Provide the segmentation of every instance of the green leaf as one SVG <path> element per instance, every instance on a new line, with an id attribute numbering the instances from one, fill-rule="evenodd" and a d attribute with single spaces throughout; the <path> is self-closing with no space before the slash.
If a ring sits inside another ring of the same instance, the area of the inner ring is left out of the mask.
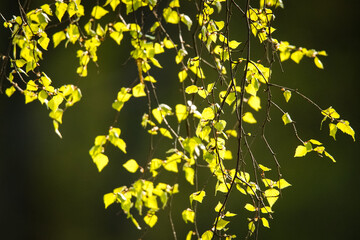
<path id="1" fill-rule="evenodd" d="M 252 113 L 250 112 L 246 112 L 242 118 L 244 122 L 246 122 L 250 124 L 254 124 L 257 123 L 257 122 Z"/>
<path id="2" fill-rule="evenodd" d="M 48 15 L 52 16 L 53 14 L 49 4 L 45 4 L 40 7 L 47 15 Z"/>
<path id="3" fill-rule="evenodd" d="M 282 119 L 284 123 L 284 125 L 286 125 L 293 122 L 292 121 L 292 120 L 289 114 L 287 113 L 285 113 L 282 117 Z"/>
<path id="4" fill-rule="evenodd" d="M 107 193 L 109 194 L 105 194 L 103 197 L 104 205 L 105 205 L 105 209 L 110 205 L 116 201 L 116 195 L 113 193 Z"/>
<path id="5" fill-rule="evenodd" d="M 201 239 L 202 240 L 212 240 L 213 236 L 213 232 L 210 230 L 208 230 L 202 234 Z"/>
<path id="6" fill-rule="evenodd" d="M 53 111 L 57 110 L 59 105 L 64 101 L 62 100 L 64 100 L 62 96 L 58 95 L 54 96 L 48 103 L 48 107 Z"/>
<path id="7" fill-rule="evenodd" d="M 192 209 L 189 208 L 187 209 L 182 212 L 182 217 L 186 224 L 187 223 L 189 222 L 187 221 L 194 223 L 195 213 Z"/>
<path id="8" fill-rule="evenodd" d="M 135 173 L 139 167 L 138 163 L 133 159 L 128 160 L 125 164 L 124 162 L 123 166 L 127 171 L 128 171 L 132 173 Z"/>
<path id="9" fill-rule="evenodd" d="M 256 227 L 255 226 L 254 222 L 252 220 L 250 223 L 249 221 L 248 228 L 251 233 L 253 233 L 254 232 Z"/>
<path id="10" fill-rule="evenodd" d="M 99 154 L 97 154 L 93 159 L 93 160 L 97 167 L 99 172 L 101 172 L 106 165 L 107 165 L 109 161 L 107 156 L 101 153 Z"/>
<path id="11" fill-rule="evenodd" d="M 61 139 L 62 137 L 62 136 L 59 130 L 59 123 L 55 120 L 53 120 L 53 124 L 55 132 Z"/>
<path id="12" fill-rule="evenodd" d="M 355 142 L 355 132 L 351 127 L 348 121 L 344 120 L 340 120 L 337 124 L 336 127 L 342 131 L 342 132 L 347 134 L 351 136 L 352 136 L 352 137 Z"/>
<path id="13" fill-rule="evenodd" d="M 289 101 L 291 97 L 291 91 L 287 90 L 286 91 L 285 90 L 283 94 L 286 101 L 286 102 L 290 102 Z"/>
<path id="14" fill-rule="evenodd" d="M 175 108 L 175 113 L 179 123 L 184 120 L 186 120 L 186 119 L 188 115 L 188 111 L 186 106 L 182 104 L 177 104 Z"/>
<path id="15" fill-rule="evenodd" d="M 165 8 L 163 11 L 163 15 L 166 22 L 174 24 L 176 24 L 180 21 L 180 17 L 179 17 L 178 13 L 170 8 Z"/>
<path id="16" fill-rule="evenodd" d="M 322 63 L 318 57 L 315 57 L 314 60 L 315 65 L 319 68 L 322 69 L 324 68 Z"/>
<path id="17" fill-rule="evenodd" d="M 99 19 L 101 18 L 109 12 L 100 6 L 96 6 L 94 7 L 93 8 L 91 13 L 91 17 L 92 15 L 95 19 Z"/>
<path id="18" fill-rule="evenodd" d="M 170 131 L 164 128 L 160 128 L 159 130 L 162 135 L 170 139 L 174 139 L 173 138 L 171 134 Z"/>
<path id="19" fill-rule="evenodd" d="M 42 38 L 38 39 L 38 42 L 41 47 L 45 50 L 47 50 L 50 40 L 48 37 L 40 37 Z"/>
<path id="20" fill-rule="evenodd" d="M 135 86 L 132 88 L 132 92 L 134 97 L 141 97 L 146 96 L 146 94 L 144 90 L 145 88 L 145 84 L 141 83 L 139 83 L 139 84 Z"/>
<path id="21" fill-rule="evenodd" d="M 213 120 L 215 118 L 215 114 L 213 109 L 210 107 L 208 107 L 204 109 L 201 115 L 201 118 L 204 120 Z"/>
<path id="22" fill-rule="evenodd" d="M 56 7 L 55 14 L 59 21 L 61 22 L 63 16 L 67 9 L 67 4 L 62 2 L 56 2 L 55 5 Z"/>
<path id="23" fill-rule="evenodd" d="M 185 91 L 188 95 L 189 94 L 197 93 L 198 91 L 198 87 L 195 85 L 191 85 L 189 86 L 185 89 Z"/>
<path id="24" fill-rule="evenodd" d="M 300 146 L 297 146 L 294 157 L 302 157 L 306 155 L 307 153 L 308 152 L 306 147 L 302 145 L 298 145 Z"/>
<path id="25" fill-rule="evenodd" d="M 321 113 L 326 117 L 333 118 L 331 119 L 336 119 L 340 118 L 340 116 L 336 111 L 334 108 L 330 107 L 327 109 L 322 111 Z"/>
<path id="26" fill-rule="evenodd" d="M 70 24 L 68 28 L 68 32 L 67 30 L 69 41 L 74 44 L 79 38 L 80 37 L 80 33 L 78 27 L 74 24 Z"/>
<path id="27" fill-rule="evenodd" d="M 145 223 L 152 228 L 156 223 L 158 219 L 158 218 L 155 214 L 154 212 L 149 211 L 145 217 L 144 218 Z"/>
<path id="28" fill-rule="evenodd" d="M 114 100 L 116 101 L 112 104 L 112 108 L 118 111 L 118 112 L 123 108 L 124 104 L 124 102 L 119 102 L 118 100 Z"/>

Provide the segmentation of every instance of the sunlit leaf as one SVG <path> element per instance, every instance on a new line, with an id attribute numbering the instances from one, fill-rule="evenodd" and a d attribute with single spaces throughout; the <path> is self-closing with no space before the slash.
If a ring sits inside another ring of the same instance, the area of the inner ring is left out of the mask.
<path id="1" fill-rule="evenodd" d="M 318 57 L 315 57 L 314 60 L 315 65 L 319 68 L 322 69 L 324 68 L 322 63 Z"/>
<path id="2" fill-rule="evenodd" d="M 99 154 L 97 154 L 93 159 L 93 160 L 97 167 L 99 172 L 101 172 L 106 165 L 107 165 L 109 161 L 107 156 L 101 153 Z"/>
<path id="3" fill-rule="evenodd" d="M 114 31 L 110 33 L 110 37 L 119 45 L 120 45 L 121 41 L 123 38 L 123 34 L 122 32 Z"/>
<path id="4" fill-rule="evenodd" d="M 252 212 L 256 211 L 256 208 L 252 205 L 248 203 L 245 205 L 245 209 Z"/>
<path id="5" fill-rule="evenodd" d="M 171 134 L 170 131 L 164 128 L 160 128 L 159 130 L 162 135 L 170 139 L 174 139 L 173 138 Z"/>
<path id="6" fill-rule="evenodd" d="M 109 194 L 105 194 L 103 197 L 104 205 L 105 205 L 105 209 L 110 205 L 116 201 L 116 195 L 113 193 L 107 193 Z"/>
<path id="7" fill-rule="evenodd" d="M 230 221 L 225 220 L 221 218 L 220 218 L 217 223 L 216 228 L 217 230 L 221 230 L 225 228 L 226 226 Z"/>
<path id="8" fill-rule="evenodd" d="M 263 166 L 265 165 L 259 164 L 259 168 L 264 171 L 270 171 L 271 169 L 267 167 Z"/>
<path id="9" fill-rule="evenodd" d="M 188 27 L 188 31 L 190 31 L 192 25 L 192 21 L 190 17 L 184 14 L 181 14 L 181 21 Z"/>
<path id="10" fill-rule="evenodd" d="M 16 90 L 14 86 L 12 86 L 10 87 L 5 90 L 5 94 L 9 97 L 13 96 L 12 95 Z"/>
<path id="11" fill-rule="evenodd" d="M 256 227 L 255 226 L 254 222 L 252 220 L 250 223 L 249 221 L 248 228 L 251 233 L 253 233 L 254 232 Z"/>
<path id="12" fill-rule="evenodd" d="M 306 155 L 307 153 L 307 148 L 304 146 L 302 145 L 298 145 L 300 146 L 297 146 L 294 157 L 302 157 Z"/>
<path id="13" fill-rule="evenodd" d="M 156 214 L 152 212 L 148 212 L 146 216 L 144 218 L 145 223 L 152 228 L 156 223 L 158 219 L 159 218 L 155 215 Z"/>
<path id="14" fill-rule="evenodd" d="M 287 113 L 285 113 L 282 117 L 282 119 L 284 123 L 284 125 L 286 125 L 293 122 L 289 114 Z"/>
<path id="15" fill-rule="evenodd" d="M 339 129 L 344 133 L 348 134 L 348 135 L 352 136 L 352 137 L 355 142 L 355 132 L 350 125 L 348 121 L 344 120 L 342 120 L 340 121 L 336 124 L 337 129 L 338 128 Z"/>
<path id="16" fill-rule="evenodd" d="M 254 124 L 257 123 L 257 122 L 252 113 L 250 112 L 246 112 L 242 118 L 244 122 L 246 122 L 250 124 Z"/>
<path id="17" fill-rule="evenodd" d="M 264 192 L 265 197 L 267 200 L 270 206 L 271 208 L 277 200 L 279 196 L 280 192 L 276 189 L 272 188 L 268 189 Z"/>
<path id="18" fill-rule="evenodd" d="M 270 228 L 268 220 L 265 218 L 261 218 L 262 223 L 264 227 Z"/>
<path id="19" fill-rule="evenodd" d="M 189 231 L 187 235 L 185 240 L 191 240 L 191 238 L 194 232 L 193 231 Z"/>
<path id="20" fill-rule="evenodd" d="M 290 102 L 289 101 L 291 97 L 291 91 L 287 90 L 286 91 L 285 90 L 283 94 L 286 101 L 286 102 Z"/>
<path id="21" fill-rule="evenodd" d="M 191 85 L 189 86 L 185 89 L 185 91 L 188 95 L 189 94 L 197 93 L 198 91 L 198 87 L 195 85 Z"/>
<path id="22" fill-rule="evenodd" d="M 187 209 L 182 212 L 182 217 L 186 224 L 187 223 L 189 222 L 187 221 L 194 223 L 195 213 L 192 209 L 189 208 Z"/>
<path id="23" fill-rule="evenodd" d="M 93 8 L 91 13 L 91 17 L 92 15 L 95 19 L 99 19 L 101 18 L 109 12 L 100 6 L 96 6 L 94 7 Z"/>
<path id="24" fill-rule="evenodd" d="M 326 156 L 332 160 L 333 162 L 337 162 L 336 161 L 333 156 L 328 153 L 329 152 L 324 151 L 325 156 Z"/>
<path id="25" fill-rule="evenodd" d="M 166 22 L 174 24 L 176 24 L 180 21 L 180 17 L 179 17 L 178 13 L 170 8 L 165 8 L 163 11 L 163 15 Z"/>
<path id="26" fill-rule="evenodd" d="M 132 173 L 135 173 L 139 167 L 138 163 L 133 159 L 128 160 L 126 163 L 125 162 L 122 166 L 128 171 Z"/>
<path id="27" fill-rule="evenodd" d="M 59 21 L 61 22 L 63 16 L 67 9 L 67 4 L 62 2 L 56 2 L 55 5 L 56 7 L 55 14 Z"/>
<path id="28" fill-rule="evenodd" d="M 187 78 L 187 74 L 188 75 L 186 70 L 183 70 L 179 72 L 178 75 L 179 81 L 182 82 Z"/>
<path id="29" fill-rule="evenodd" d="M 250 96 L 249 100 L 248 98 L 248 103 L 250 107 L 257 111 L 260 109 L 261 109 L 260 100 L 261 99 L 257 96 Z"/>
<path id="30" fill-rule="evenodd" d="M 132 92 L 134 97 L 141 97 L 146 96 L 146 94 L 144 90 L 145 90 L 145 84 L 141 83 L 139 83 L 139 84 L 135 86 L 132 88 Z"/>
<path id="31" fill-rule="evenodd" d="M 195 171 L 192 167 L 186 167 L 186 165 L 184 165 L 183 169 L 185 173 L 185 179 L 192 185 L 194 185 L 194 181 Z"/>
<path id="32" fill-rule="evenodd" d="M 301 51 L 296 51 L 291 54 L 291 58 L 294 62 L 299 63 L 303 57 L 304 55 L 305 54 Z"/>
<path id="33" fill-rule="evenodd" d="M 208 107 L 204 109 L 201 115 L 201 118 L 205 120 L 213 120 L 215 116 L 214 110 L 210 107 Z"/>
<path id="34" fill-rule="evenodd" d="M 237 48 L 241 43 L 242 42 L 238 42 L 235 40 L 233 40 L 229 42 L 229 47 L 233 49 Z"/>
<path id="35" fill-rule="evenodd" d="M 285 179 L 280 179 L 280 180 L 276 182 L 275 186 L 279 188 L 280 189 L 281 189 L 291 186 L 290 182 L 289 184 Z"/>
<path id="36" fill-rule="evenodd" d="M 331 123 L 329 123 L 329 135 L 333 137 L 334 139 L 335 140 L 336 140 L 337 126 L 335 124 Z"/>
<path id="37" fill-rule="evenodd" d="M 205 195 L 205 191 L 197 191 L 199 192 L 192 193 L 190 196 L 190 205 L 192 205 L 193 200 L 197 201 L 201 203 L 202 203 L 203 199 L 204 198 L 206 194 Z"/>
<path id="38" fill-rule="evenodd" d="M 201 240 L 212 240 L 213 236 L 213 232 L 209 230 L 205 231 L 201 236 Z"/>
<path id="39" fill-rule="evenodd" d="M 175 113 L 179 123 L 187 118 L 188 115 L 188 111 L 186 106 L 182 104 L 177 104 L 175 108 Z"/>
<path id="40" fill-rule="evenodd" d="M 62 124 L 62 122 L 63 110 L 59 108 L 54 111 L 51 111 L 49 115 L 49 117 L 55 120 L 61 124 Z"/>

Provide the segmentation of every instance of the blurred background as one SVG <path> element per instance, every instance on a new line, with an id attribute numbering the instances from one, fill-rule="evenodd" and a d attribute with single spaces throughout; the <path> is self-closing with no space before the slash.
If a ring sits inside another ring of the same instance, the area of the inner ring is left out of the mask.
<path id="1" fill-rule="evenodd" d="M 78 61 L 71 43 L 65 51 L 63 45 L 50 51 L 42 65 L 57 86 L 67 83 L 79 85 L 83 94 L 82 100 L 65 113 L 61 127 L 63 140 L 54 133 L 52 123 L 44 106 L 37 103 L 24 104 L 24 97 L 17 93 L 9 99 L 6 95 L 0 95 L 0 238 L 7 239 L 139 239 L 142 235 L 121 212 L 119 207 L 114 205 L 105 210 L 102 199 L 104 194 L 119 186 L 132 184 L 134 178 L 122 168 L 122 164 L 130 158 L 145 159 L 148 149 L 148 136 L 140 127 L 141 113 L 147 111 L 147 106 L 139 107 L 133 102 L 122 110 L 119 125 L 128 144 L 127 157 L 110 146 L 106 151 L 110 161 L 108 166 L 99 174 L 88 153 L 96 136 L 106 133 L 114 118 L 116 112 L 110 108 L 120 87 L 133 82 L 137 73 L 132 63 L 125 64 L 126 56 L 111 39 L 98 49 L 99 59 L 99 68 L 89 63 L 89 77 L 80 80 L 76 73 Z M 271 229 L 260 228 L 260 239 L 359 239 L 360 235 L 358 229 L 360 169 L 360 149 L 358 140 L 354 143 L 350 136 L 338 132 L 336 143 L 328 134 L 327 123 L 320 132 L 321 116 L 315 108 L 294 95 L 289 104 L 282 104 L 296 122 L 302 139 L 316 138 L 324 144 L 337 161 L 334 165 L 330 159 L 317 157 L 314 153 L 302 158 L 292 158 L 297 143 L 289 125 L 284 128 L 274 110 L 274 124 L 267 128 L 269 137 L 280 161 L 284 176 L 293 186 L 283 191 L 283 195 L 274 206 L 274 220 L 270 220 Z M 281 85 L 298 88 L 323 108 L 333 106 L 345 120 L 349 120 L 357 135 L 360 129 L 359 61 L 358 9 L 359 1 L 304 1 L 284 1 L 285 9 L 277 9 L 274 27 L 280 30 L 274 33 L 276 39 L 289 41 L 293 45 L 327 51 L 329 57 L 321 58 L 325 69 L 317 69 L 311 59 L 305 59 L 298 65 L 290 61 L 283 63 L 284 74 L 276 63 L 274 69 L 273 80 Z M 158 96 L 165 101 L 176 103 L 177 92 L 170 89 L 178 84 L 176 66 L 171 66 L 164 72 L 158 72 Z M 240 238 L 247 232 L 246 217 L 252 216 L 242 209 L 246 201 L 242 198 L 232 202 L 231 211 L 240 213 L 229 226 L 235 229 Z M 142 239 L 172 239 L 167 210 L 159 214 L 159 223 L 145 235 Z M 19 14 L 16 0 L 1 0 L 0 11 L 7 19 Z M 179 239 L 184 239 L 191 226 L 183 224 L 180 213 L 173 212 Z M 6 52 L 9 36 L 7 30 L 0 28 L 0 53 Z M 188 208 L 188 199 L 175 198 L 175 203 L 179 203 L 179 209 Z M 267 153 L 258 152 L 264 159 L 264 165 L 273 163 Z M 30 8 L 35 8 L 48 1 L 32 0 Z M 205 231 L 205 225 L 211 220 L 206 214 L 200 226 L 201 231 Z M 198 209 L 205 213 L 212 205 L 201 204 Z M 162 57 L 163 66 L 167 58 Z M 179 189 L 186 192 L 191 189 Z"/>

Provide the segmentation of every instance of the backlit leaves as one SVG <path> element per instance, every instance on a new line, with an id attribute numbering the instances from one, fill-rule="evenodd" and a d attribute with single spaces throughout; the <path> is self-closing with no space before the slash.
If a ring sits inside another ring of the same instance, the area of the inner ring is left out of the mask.
<path id="1" fill-rule="evenodd" d="M 94 7 L 93 8 L 91 13 L 91 17 L 92 15 L 95 19 L 99 19 L 101 18 L 109 12 L 100 6 L 96 6 Z"/>
<path id="2" fill-rule="evenodd" d="M 124 168 L 131 173 L 135 173 L 139 167 L 138 163 L 133 159 L 128 160 L 125 164 L 124 162 L 123 166 Z"/>

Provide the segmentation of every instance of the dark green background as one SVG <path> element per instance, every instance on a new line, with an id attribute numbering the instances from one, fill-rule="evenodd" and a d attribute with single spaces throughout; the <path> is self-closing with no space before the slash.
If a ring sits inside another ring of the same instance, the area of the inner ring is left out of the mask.
<path id="1" fill-rule="evenodd" d="M 43 65 L 53 82 L 79 84 L 84 98 L 65 113 L 61 129 L 63 141 L 53 132 L 52 123 L 44 106 L 34 102 L 25 106 L 23 96 L 16 94 L 9 99 L 4 94 L 0 96 L 0 237 L 7 239 L 138 239 L 141 235 L 125 217 L 115 205 L 104 211 L 102 196 L 116 187 L 130 184 L 133 180 L 120 165 L 129 158 L 145 159 L 148 148 L 147 136 L 141 129 L 133 130 L 133 126 L 140 126 L 140 113 L 146 111 L 146 106 L 138 108 L 132 103 L 121 112 L 120 126 L 127 141 L 129 155 L 125 156 L 111 147 L 107 151 L 111 161 L 100 175 L 88 154 L 95 136 L 106 133 L 116 112 L 110 108 L 119 88 L 132 82 L 136 77 L 136 69 L 130 64 L 122 66 L 127 57 L 111 42 L 99 48 L 99 69 L 90 63 L 88 78 L 79 80 L 75 73 L 78 61 L 71 45 L 65 51 L 62 47 L 51 51 Z M 358 231 L 360 150 L 358 141 L 354 143 L 350 137 L 338 132 L 336 143 L 329 137 L 327 125 L 319 131 L 321 116 L 315 108 L 293 96 L 292 103 L 283 105 L 297 122 L 303 139 L 315 138 L 323 142 L 338 161 L 333 165 L 330 160 L 312 155 L 301 158 L 292 158 L 297 144 L 290 127 L 282 127 L 274 110 L 274 124 L 269 137 L 281 163 L 284 176 L 293 186 L 285 190 L 282 197 L 274 207 L 274 220 L 270 221 L 271 229 L 260 229 L 260 239 L 355 239 L 360 237 Z M 281 73 L 278 65 L 274 69 L 273 81 L 292 87 L 296 87 L 324 108 L 332 105 L 345 119 L 349 120 L 355 131 L 359 131 L 359 70 L 358 1 L 285 1 L 285 9 L 276 11 L 275 38 L 288 41 L 295 45 L 326 50 L 329 56 L 322 59 L 326 70 L 318 70 L 310 59 L 305 59 L 298 65 L 290 61 L 283 64 L 286 73 Z M 172 90 L 172 83 L 177 84 L 177 68 L 171 68 L 158 75 L 159 94 L 163 101 L 176 101 L 177 90 Z M 241 210 L 231 226 L 241 237 L 246 230 L 244 219 L 251 216 L 242 210 L 245 199 L 233 201 L 232 211 Z M 161 221 L 144 239 L 170 239 L 171 235 L 166 213 L 160 213 Z M 7 18 L 18 14 L 17 1 L 0 1 L 0 12 Z M 180 239 L 184 239 L 190 225 L 184 227 L 179 213 L 173 213 Z M 4 54 L 7 44 L 8 32 L 0 28 L 0 51 Z M 205 204 L 199 208 L 205 215 L 205 222 L 210 221 L 206 211 L 210 212 Z M 180 206 L 177 210 L 187 208 L 187 199 L 178 199 Z M 32 1 L 32 8 L 39 6 L 38 1 Z M 265 153 L 264 164 L 271 161 Z"/>

